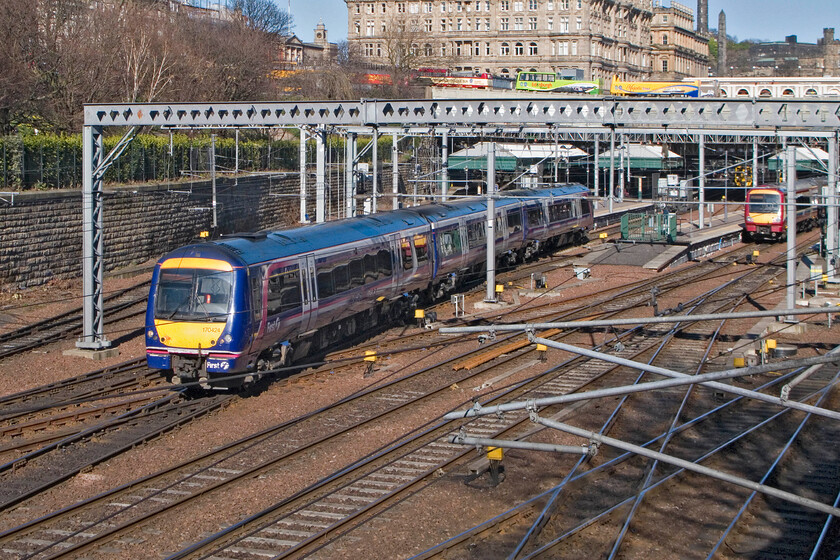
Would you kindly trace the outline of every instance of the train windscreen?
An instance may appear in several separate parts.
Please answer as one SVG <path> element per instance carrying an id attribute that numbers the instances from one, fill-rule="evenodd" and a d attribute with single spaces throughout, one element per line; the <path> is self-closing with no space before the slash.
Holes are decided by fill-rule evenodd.
<path id="1" fill-rule="evenodd" d="M 158 281 L 155 305 L 155 319 L 182 321 L 218 321 L 221 316 L 226 316 L 230 307 L 232 291 L 233 273 L 229 271 L 221 271 L 206 269 L 181 268 L 161 269 Z"/>
<path id="2" fill-rule="evenodd" d="M 781 199 L 780 195 L 776 193 L 751 193 L 749 199 L 749 212 L 755 214 L 770 214 L 779 212 Z"/>

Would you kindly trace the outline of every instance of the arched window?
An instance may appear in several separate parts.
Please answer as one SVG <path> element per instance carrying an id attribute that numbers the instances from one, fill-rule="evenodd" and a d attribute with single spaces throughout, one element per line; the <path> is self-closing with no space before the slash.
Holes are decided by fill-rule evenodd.
<path id="1" fill-rule="evenodd" d="M 508 43 L 506 42 L 502 42 L 500 48 L 500 55 L 503 56 L 509 56 L 510 54 L 510 47 Z"/>
<path id="2" fill-rule="evenodd" d="M 664 33 L 662 35 L 662 44 L 664 45 L 668 45 L 668 34 Z"/>
<path id="3" fill-rule="evenodd" d="M 745 97 L 749 97 L 750 95 L 749 91 L 746 89 L 742 88 L 738 90 L 737 95 L 738 96 Z"/>
<path id="4" fill-rule="evenodd" d="M 765 88 L 766 89 L 762 89 L 759 93 L 759 97 L 770 97 L 773 95 L 772 94 L 770 90 Z"/>
<path id="5" fill-rule="evenodd" d="M 515 46 L 514 52 L 515 56 L 524 56 L 524 45 L 521 43 L 516 43 Z"/>
<path id="6" fill-rule="evenodd" d="M 814 89 L 813 88 L 809 88 L 805 93 L 806 96 L 818 96 L 818 92 Z"/>
<path id="7" fill-rule="evenodd" d="M 782 96 L 794 96 L 794 92 L 792 89 L 788 88 L 782 92 Z"/>
<path id="8" fill-rule="evenodd" d="M 530 56 L 534 56 L 538 55 L 538 47 L 536 43 L 532 41 L 529 45 L 528 53 Z"/>
<path id="9" fill-rule="evenodd" d="M 425 56 L 432 56 L 433 54 L 433 49 L 432 45 L 427 43 L 428 44 L 424 44 L 424 52 Z"/>
<path id="10" fill-rule="evenodd" d="M 500 72 L 502 76 L 507 77 L 509 77 L 510 73 L 509 69 L 505 68 L 502 68 Z"/>

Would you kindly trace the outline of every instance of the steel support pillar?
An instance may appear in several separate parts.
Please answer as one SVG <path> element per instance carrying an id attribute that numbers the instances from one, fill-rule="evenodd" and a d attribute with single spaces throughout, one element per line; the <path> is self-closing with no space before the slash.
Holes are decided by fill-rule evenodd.
<path id="1" fill-rule="evenodd" d="M 699 228 L 703 229 L 705 226 L 704 222 L 705 218 L 705 135 L 701 134 L 698 141 L 699 151 L 699 165 L 698 192 L 699 208 Z"/>
<path id="2" fill-rule="evenodd" d="M 615 129 L 613 128 L 611 132 L 610 141 L 610 164 L 609 187 L 608 199 L 609 207 L 609 212 L 613 212 L 613 204 L 615 192 Z"/>
<path id="3" fill-rule="evenodd" d="M 600 195 L 600 184 L 599 186 L 600 172 L 599 165 L 600 161 L 599 156 L 600 158 L 599 150 L 600 152 L 600 135 L 596 133 L 594 140 L 595 144 L 594 145 L 594 197 L 597 199 Z"/>
<path id="4" fill-rule="evenodd" d="M 321 223 L 325 222 L 326 192 L 326 131 L 322 130 L 318 130 L 315 135 L 316 141 L 316 222 Z"/>
<path id="5" fill-rule="evenodd" d="M 495 197 L 496 192 L 495 175 L 495 142 L 489 142 L 487 150 L 487 184 L 486 188 L 487 204 L 486 237 L 486 277 L 487 285 L 485 298 L 485 302 L 492 303 L 496 302 L 495 283 Z"/>
<path id="6" fill-rule="evenodd" d="M 758 151 L 758 138 L 753 136 L 753 143 L 752 147 L 753 155 L 752 159 L 753 163 L 752 168 L 752 182 L 751 187 L 758 187 L 758 166 L 759 162 Z"/>
<path id="7" fill-rule="evenodd" d="M 299 161 L 300 183 L 300 190 L 299 194 L 300 200 L 300 216 L 299 218 L 301 223 L 308 223 L 308 218 L 306 210 L 307 184 L 306 186 L 306 166 L 307 162 L 306 155 L 307 131 L 304 127 L 300 127 L 299 148 Z"/>
<path id="8" fill-rule="evenodd" d="M 448 141 L 449 137 L 448 130 L 444 130 L 442 134 L 441 168 L 441 201 L 444 202 L 447 200 L 448 196 L 449 178 L 448 173 Z"/>
<path id="9" fill-rule="evenodd" d="M 618 200 L 620 203 L 624 201 L 624 192 L 626 187 L 625 180 L 625 151 L 626 147 L 624 133 L 620 137 L 619 160 L 619 189 Z"/>
<path id="10" fill-rule="evenodd" d="M 392 177 L 393 209 L 395 210 L 400 208 L 399 192 L 399 174 L 398 161 L 399 157 L 398 146 L 398 138 L 395 132 L 392 136 L 392 152 L 391 156 L 392 168 Z"/>
<path id="11" fill-rule="evenodd" d="M 345 201 L 346 217 L 350 217 L 355 216 L 356 204 L 355 196 L 357 191 L 356 184 L 356 154 L 357 134 L 351 132 L 346 135 L 345 142 Z"/>
<path id="12" fill-rule="evenodd" d="M 372 195 L 371 212 L 375 214 L 378 210 L 378 192 L 379 188 L 378 185 L 379 181 L 378 170 L 379 166 L 378 157 L 378 150 L 379 132 L 378 128 L 374 127 L 373 131 L 372 162 Z"/>
<path id="13" fill-rule="evenodd" d="M 104 152 L 102 127 L 83 126 L 83 299 L 83 334 L 76 344 L 78 348 L 90 350 L 101 350 L 111 346 L 104 333 L 103 279 L 104 275 L 103 202 L 103 186 L 101 165 L 104 159 Z"/>
<path id="14" fill-rule="evenodd" d="M 788 309 L 794 309 L 795 303 L 797 254 L 796 247 L 796 148 L 793 144 L 786 147 L 785 155 L 787 194 L 786 206 L 787 220 L 787 241 L 786 260 L 787 268 L 786 289 L 786 304 Z M 790 323 L 798 322 L 794 316 L 787 316 L 786 321 Z"/>
<path id="15" fill-rule="evenodd" d="M 838 210 L 837 206 L 838 172 L 838 134 L 835 132 L 835 136 L 829 139 L 828 183 L 826 237 L 826 264 L 828 281 L 834 283 L 839 281 L 836 270 L 838 262 L 838 238 L 840 234 L 838 230 Z"/>

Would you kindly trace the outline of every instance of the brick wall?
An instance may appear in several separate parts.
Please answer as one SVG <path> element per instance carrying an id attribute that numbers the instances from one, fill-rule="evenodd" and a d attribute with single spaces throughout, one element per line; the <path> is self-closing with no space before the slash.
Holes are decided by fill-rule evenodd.
<path id="1" fill-rule="evenodd" d="M 9 289 L 20 289 L 40 285 L 50 280 L 81 277 L 82 271 L 82 196 L 80 191 L 58 192 L 21 193 L 15 196 L 13 206 L 0 201 L 0 286 Z M 212 222 L 212 190 L 208 182 L 167 186 L 106 189 L 103 205 L 105 255 L 106 272 L 156 259 L 166 252 L 196 239 L 199 232 L 210 229 Z M 294 197 L 276 195 L 282 193 L 296 193 L 299 186 L 298 178 L 291 174 L 281 179 L 274 178 L 269 186 L 264 178 L 217 181 L 217 214 L 220 233 L 287 227 L 298 222 L 299 200 Z"/>

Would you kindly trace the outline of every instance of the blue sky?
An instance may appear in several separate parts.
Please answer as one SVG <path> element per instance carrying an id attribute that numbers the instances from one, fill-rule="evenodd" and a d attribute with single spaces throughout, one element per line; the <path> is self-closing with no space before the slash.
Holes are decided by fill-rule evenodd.
<path id="1" fill-rule="evenodd" d="M 814 43 L 821 38 L 823 27 L 835 27 L 836 37 L 840 39 L 840 7 L 837 0 L 709 0 L 709 26 L 717 28 L 719 14 L 722 8 L 727 13 L 727 32 L 741 40 L 749 38 L 782 41 L 786 35 L 797 35 L 800 42 Z M 344 0 L 291 0 L 291 9 L 295 24 L 295 32 L 304 42 L 311 42 L 314 37 L 314 28 L 320 19 L 326 24 L 329 38 L 333 43 L 347 38 L 347 9 Z M 681 0 L 682 4 L 696 10 L 696 0 Z M 280 7 L 287 9 L 290 0 L 275 0 Z"/>

